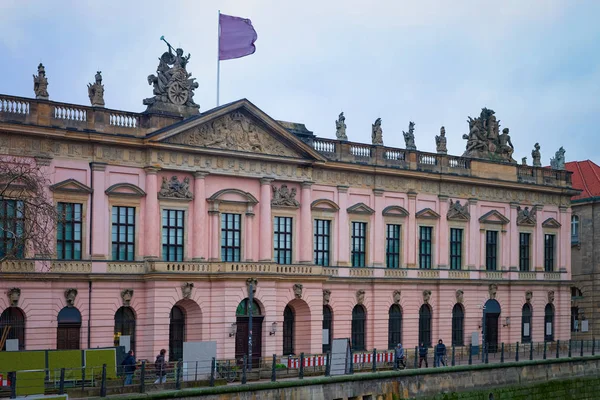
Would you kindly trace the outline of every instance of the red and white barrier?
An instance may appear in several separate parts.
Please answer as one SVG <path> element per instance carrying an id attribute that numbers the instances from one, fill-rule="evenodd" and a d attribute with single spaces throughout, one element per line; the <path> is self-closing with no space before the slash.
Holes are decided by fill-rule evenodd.
<path id="1" fill-rule="evenodd" d="M 5 387 L 9 387 L 11 384 L 10 380 L 9 380 L 7 376 L 6 380 L 2 374 L 0 374 L 0 386 Z"/>

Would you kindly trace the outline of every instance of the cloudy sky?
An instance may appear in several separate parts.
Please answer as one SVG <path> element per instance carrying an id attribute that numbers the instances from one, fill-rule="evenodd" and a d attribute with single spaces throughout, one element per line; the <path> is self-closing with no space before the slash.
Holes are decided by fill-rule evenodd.
<path id="1" fill-rule="evenodd" d="M 156 71 L 157 59 L 167 47 L 159 39 L 163 34 L 171 44 L 193 54 L 188 69 L 200 82 L 194 98 L 204 112 L 216 105 L 217 12 L 250 18 L 258 33 L 257 50 L 253 56 L 221 62 L 221 104 L 245 97 L 276 119 L 305 123 L 318 136 L 335 138 L 335 118 L 344 110 L 350 140 L 369 142 L 372 121 L 381 116 L 385 145 L 404 147 L 402 132 L 411 120 L 416 122 L 416 144 L 420 150 L 435 151 L 434 137 L 443 124 L 447 130 L 449 153 L 461 155 L 466 142 L 460 137 L 468 131 L 467 116 L 477 116 L 483 106 L 494 109 L 502 127 L 509 127 L 516 150 L 513 158 L 529 157 L 534 143 L 540 142 L 545 165 L 561 144 L 567 149 L 567 160 L 591 159 L 599 162 L 600 132 L 598 121 L 600 114 L 600 1 L 559 0 L 434 1 L 278 0 L 198 1 L 76 1 L 0 0 L 0 93 L 33 97 L 32 76 L 40 60 L 46 66 L 51 100 L 89 105 L 86 86 L 98 69 L 103 72 L 107 107 L 132 111 L 143 111 L 142 99 L 153 95 L 145 77 Z"/>

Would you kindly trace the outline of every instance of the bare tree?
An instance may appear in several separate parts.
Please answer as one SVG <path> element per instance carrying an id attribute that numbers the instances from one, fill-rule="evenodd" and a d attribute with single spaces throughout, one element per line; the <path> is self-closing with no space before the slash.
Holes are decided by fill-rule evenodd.
<path id="1" fill-rule="evenodd" d="M 29 158 L 8 157 L 0 157 L 0 262 L 6 259 L 37 256 L 48 257 L 54 253 L 54 234 L 57 217 L 57 212 L 49 193 L 49 181 L 36 161 Z"/>

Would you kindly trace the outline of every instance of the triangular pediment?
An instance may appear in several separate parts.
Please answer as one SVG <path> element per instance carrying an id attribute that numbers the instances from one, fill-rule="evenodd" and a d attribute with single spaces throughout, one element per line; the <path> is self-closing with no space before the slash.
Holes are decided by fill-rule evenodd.
<path id="1" fill-rule="evenodd" d="M 77 193 L 87 194 L 92 193 L 92 189 L 86 185 L 74 179 L 68 179 L 57 183 L 50 186 L 50 190 L 54 192 L 58 192 Z"/>
<path id="2" fill-rule="evenodd" d="M 416 218 L 429 219 L 439 219 L 440 215 L 436 212 L 430 208 L 426 208 L 421 210 L 415 214 Z"/>
<path id="3" fill-rule="evenodd" d="M 551 217 L 547 219 L 542 223 L 542 227 L 547 228 L 560 228 L 562 225 L 554 218 Z"/>
<path id="4" fill-rule="evenodd" d="M 357 214 L 365 214 L 372 215 L 375 211 L 371 208 L 365 204 L 361 202 L 354 205 L 346 209 L 348 213 Z"/>
<path id="5" fill-rule="evenodd" d="M 479 218 L 479 222 L 483 223 L 494 224 L 499 224 L 504 225 L 510 222 L 510 220 L 496 210 L 491 210 Z"/>
<path id="6" fill-rule="evenodd" d="M 162 129 L 149 135 L 146 141 L 182 146 L 199 149 L 215 149 L 221 152 L 239 152 L 291 158 L 299 158 L 324 161 L 324 159 L 319 153 L 287 130 L 280 124 L 245 99 L 223 106 L 219 107 Z"/>
<path id="7" fill-rule="evenodd" d="M 410 214 L 409 213 L 406 209 L 400 206 L 396 206 L 392 205 L 385 208 L 382 213 L 384 217 L 385 216 L 406 217 Z"/>

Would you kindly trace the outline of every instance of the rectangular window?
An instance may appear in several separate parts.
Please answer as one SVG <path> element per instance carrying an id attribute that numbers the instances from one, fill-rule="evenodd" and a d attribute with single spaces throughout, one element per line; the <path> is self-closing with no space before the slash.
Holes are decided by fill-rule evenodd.
<path id="1" fill-rule="evenodd" d="M 230 261 L 239 262 L 241 259 L 241 214 L 233 214 L 223 213 L 221 216 L 221 257 L 222 261 Z"/>
<path id="2" fill-rule="evenodd" d="M 450 268 L 454 270 L 460 270 L 462 267 L 462 247 L 463 229 L 451 228 L 450 231 Z"/>
<path id="3" fill-rule="evenodd" d="M 275 217 L 274 222 L 274 234 L 273 238 L 274 242 L 274 250 L 275 262 L 279 264 L 292 264 L 292 217 Z"/>
<path id="4" fill-rule="evenodd" d="M 520 233 L 519 257 L 519 270 L 525 272 L 530 271 L 530 233 Z"/>
<path id="5" fill-rule="evenodd" d="M 162 252 L 164 261 L 183 261 L 184 239 L 184 210 L 170 210 L 166 209 L 162 211 Z"/>
<path id="6" fill-rule="evenodd" d="M 555 234 L 545 234 L 544 258 L 545 270 L 546 272 L 550 272 L 554 271 L 554 265 L 555 243 Z"/>
<path id="7" fill-rule="evenodd" d="M 113 206 L 112 209 L 112 256 L 113 260 L 126 261 L 131 261 L 135 260 L 135 207 Z"/>
<path id="8" fill-rule="evenodd" d="M 498 231 L 486 231 L 486 270 L 493 271 L 497 270 L 497 243 Z"/>
<path id="9" fill-rule="evenodd" d="M 24 245 L 23 241 L 24 227 L 24 202 L 17 200 L 0 199 L 0 258 L 6 256 L 20 258 L 24 258 Z"/>
<path id="10" fill-rule="evenodd" d="M 400 225 L 394 224 L 387 224 L 386 249 L 386 264 L 387 268 L 400 268 Z"/>
<path id="11" fill-rule="evenodd" d="M 330 242 L 331 220 L 322 220 L 314 219 L 314 238 L 313 242 L 314 254 L 314 261 L 316 265 L 329 266 L 330 262 Z"/>
<path id="12" fill-rule="evenodd" d="M 57 205 L 57 230 L 56 234 L 57 242 L 57 258 L 64 260 L 81 260 L 82 256 L 82 204 L 76 203 L 67 203 L 59 202 Z"/>
<path id="13" fill-rule="evenodd" d="M 421 226 L 419 229 L 419 268 L 424 269 L 431 269 L 432 263 L 432 227 Z"/>
<path id="14" fill-rule="evenodd" d="M 352 255 L 351 253 L 353 267 L 364 267 L 366 264 L 366 234 L 367 224 L 363 222 L 352 222 Z"/>

